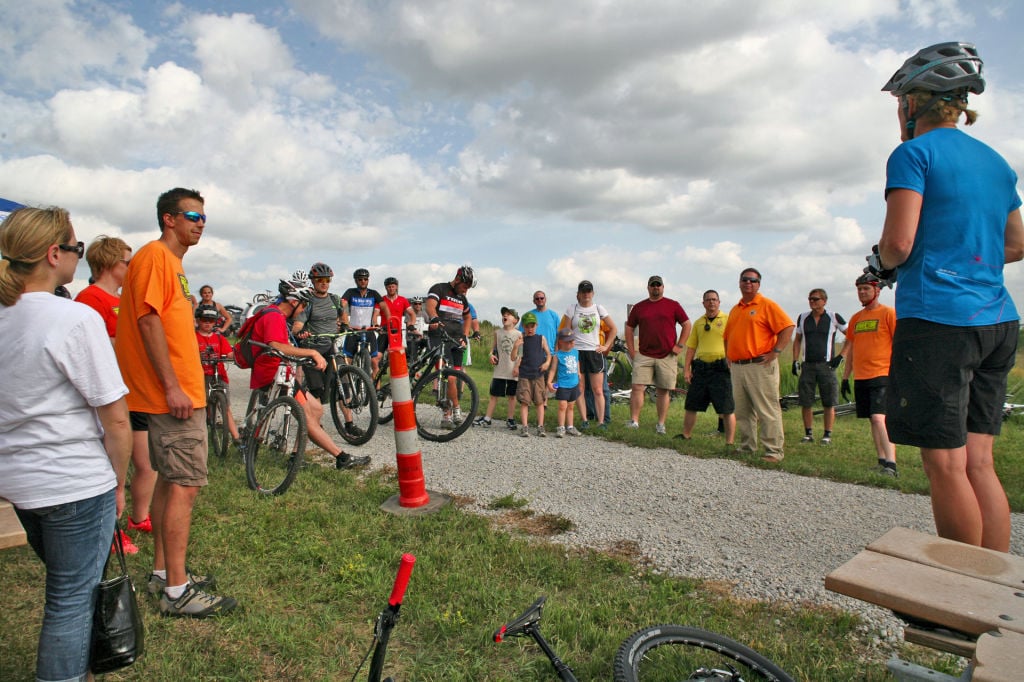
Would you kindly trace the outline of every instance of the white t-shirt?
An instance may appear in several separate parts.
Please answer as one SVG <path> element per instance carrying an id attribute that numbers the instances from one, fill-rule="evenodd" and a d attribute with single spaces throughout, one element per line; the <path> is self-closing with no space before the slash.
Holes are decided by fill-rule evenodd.
<path id="1" fill-rule="evenodd" d="M 128 393 L 102 320 L 93 308 L 43 292 L 24 293 L 13 307 L 0 306 L 0 365 L 4 387 L 0 394 L 0 494 L 22 509 L 46 507 L 94 497 L 116 487 L 116 477 L 102 443 L 103 431 L 94 408 L 113 403 Z"/>
<path id="2" fill-rule="evenodd" d="M 569 321 L 574 335 L 576 351 L 594 351 L 600 344 L 600 330 L 601 320 L 609 315 L 603 306 L 594 304 L 585 308 L 578 304 L 574 304 L 566 309 L 565 316 Z"/>

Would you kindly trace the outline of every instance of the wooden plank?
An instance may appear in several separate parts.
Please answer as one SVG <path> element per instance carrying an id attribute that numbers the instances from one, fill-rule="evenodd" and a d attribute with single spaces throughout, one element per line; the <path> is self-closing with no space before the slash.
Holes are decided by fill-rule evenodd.
<path id="1" fill-rule="evenodd" d="M 867 546 L 868 550 L 896 557 L 1019 589 L 1024 587 L 1024 558 L 941 538 L 905 528 L 896 527 Z"/>
<path id="2" fill-rule="evenodd" d="M 978 636 L 990 630 L 1001 629 L 1024 633 L 1024 592 L 991 582 L 871 551 L 865 550 L 826 576 L 825 585 L 827 589 L 955 630 Z"/>
<path id="3" fill-rule="evenodd" d="M 0 498 L 0 549 L 10 548 L 27 544 L 27 538 L 13 507 L 8 501 Z"/>
<path id="4" fill-rule="evenodd" d="M 1024 636 L 1019 633 L 1000 630 L 999 632 L 982 634 L 978 639 L 975 656 L 975 667 L 971 682 L 1018 682 L 1024 675 Z"/>
<path id="5" fill-rule="evenodd" d="M 946 630 L 927 630 L 912 626 L 907 624 L 904 628 L 904 641 L 924 646 L 965 658 L 973 658 L 976 647 L 976 639 L 965 639 L 961 636 Z"/>

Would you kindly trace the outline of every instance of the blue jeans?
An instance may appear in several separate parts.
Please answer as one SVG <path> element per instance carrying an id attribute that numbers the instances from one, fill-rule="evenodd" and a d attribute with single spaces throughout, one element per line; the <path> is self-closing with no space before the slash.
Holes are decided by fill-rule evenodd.
<path id="1" fill-rule="evenodd" d="M 89 666 L 91 636 L 96 590 L 110 552 L 116 513 L 115 489 L 94 497 L 54 506 L 27 510 L 16 510 L 32 548 L 46 566 L 46 580 L 44 614 L 37 655 L 36 679 L 42 681 L 85 680 Z"/>

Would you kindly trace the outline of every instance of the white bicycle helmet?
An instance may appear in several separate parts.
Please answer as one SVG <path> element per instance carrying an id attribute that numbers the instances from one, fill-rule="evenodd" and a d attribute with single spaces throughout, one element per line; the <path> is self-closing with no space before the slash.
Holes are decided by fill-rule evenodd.
<path id="1" fill-rule="evenodd" d="M 915 90 L 923 90 L 935 93 L 968 92 L 981 95 L 985 88 L 985 81 L 982 75 L 983 62 L 973 44 L 958 42 L 946 42 L 923 48 L 907 60 L 885 85 L 881 90 L 891 92 L 895 96 L 901 96 Z"/>
<path id="2" fill-rule="evenodd" d="M 282 280 L 279 281 L 278 290 L 281 300 L 295 300 L 304 303 L 308 303 L 312 297 L 312 292 L 304 279 L 300 280 Z"/>

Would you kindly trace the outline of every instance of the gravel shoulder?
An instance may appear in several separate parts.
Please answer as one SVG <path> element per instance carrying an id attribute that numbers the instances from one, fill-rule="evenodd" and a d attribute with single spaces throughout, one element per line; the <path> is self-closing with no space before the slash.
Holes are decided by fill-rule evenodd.
<path id="1" fill-rule="evenodd" d="M 554 538 L 556 542 L 602 548 L 624 540 L 635 542 L 658 572 L 727 582 L 737 597 L 825 604 L 862 614 L 875 637 L 892 642 L 899 637 L 899 622 L 886 611 L 824 590 L 824 576 L 896 525 L 935 534 L 928 497 L 748 467 L 730 459 L 698 459 L 667 448 L 642 449 L 592 436 L 572 438 L 522 438 L 497 421 L 491 428 L 475 427 L 451 443 L 420 442 L 427 489 L 474 499 L 473 509 L 482 513 L 489 502 L 506 494 L 526 499 L 534 512 L 555 514 L 572 520 L 576 529 Z M 381 426 L 369 444 L 348 451 L 373 456 L 372 469 L 395 465 L 393 429 L 390 424 Z M 1013 514 L 1012 553 L 1024 555 L 1024 514 Z M 238 418 L 243 414 L 248 392 L 243 388 L 232 391 L 232 405 Z M 232 386 L 246 387 L 248 375 L 232 367 Z"/>

